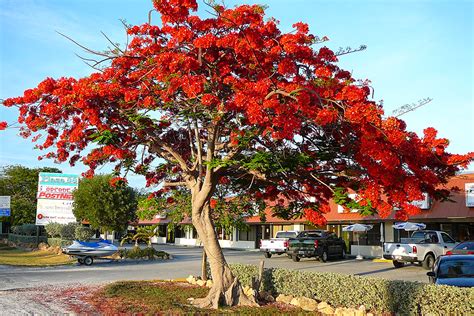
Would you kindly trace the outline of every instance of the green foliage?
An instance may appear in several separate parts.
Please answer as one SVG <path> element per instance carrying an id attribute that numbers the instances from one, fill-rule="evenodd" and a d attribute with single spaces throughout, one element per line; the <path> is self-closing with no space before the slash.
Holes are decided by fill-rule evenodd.
<path id="1" fill-rule="evenodd" d="M 120 258 L 135 259 L 144 259 L 153 260 L 157 258 L 162 258 L 166 259 L 169 258 L 169 254 L 163 251 L 159 251 L 155 249 L 152 247 L 141 248 L 137 246 L 134 247 L 130 249 L 121 248 L 118 253 L 120 257 Z"/>
<path id="2" fill-rule="evenodd" d="M 60 237 L 61 235 L 61 230 L 63 226 L 63 224 L 57 223 L 49 223 L 44 226 L 46 231 L 48 235 L 49 236 L 53 238 Z"/>
<path id="3" fill-rule="evenodd" d="M 146 226 L 140 227 L 138 228 L 136 233 L 134 234 L 130 234 L 126 236 L 121 240 L 120 244 L 121 246 L 126 242 L 130 240 L 135 242 L 136 246 L 140 240 L 146 240 L 150 247 L 152 243 L 151 240 L 157 233 L 156 228 L 157 230 L 158 225 L 153 225 L 151 226 Z"/>
<path id="4" fill-rule="evenodd" d="M 75 237 L 75 231 L 78 226 L 79 228 L 79 224 L 74 222 L 72 222 L 61 226 L 60 233 L 60 237 L 64 240 L 73 240 Z"/>
<path id="5" fill-rule="evenodd" d="M 97 229 L 122 231 L 127 227 L 128 223 L 136 218 L 135 214 L 137 207 L 136 192 L 130 187 L 125 185 L 114 187 L 110 185 L 111 175 L 98 175 L 90 179 L 83 179 L 79 184 L 79 188 L 74 193 L 74 215 L 79 219 L 85 219 L 90 222 L 91 227 Z"/>
<path id="6" fill-rule="evenodd" d="M 47 242 L 49 246 L 56 247 L 62 247 L 60 248 L 66 247 L 72 244 L 72 240 L 64 240 L 60 238 L 47 238 Z"/>
<path id="7" fill-rule="evenodd" d="M 333 198 L 335 203 L 339 205 L 344 206 L 352 210 L 358 210 L 358 213 L 364 216 L 368 216 L 372 215 L 377 212 L 372 207 L 372 203 L 367 198 L 365 201 L 365 205 L 363 205 L 358 201 L 355 200 L 350 197 L 345 189 L 340 187 L 334 188 L 334 196 Z"/>
<path id="8" fill-rule="evenodd" d="M 13 234 L 8 234 L 8 240 L 12 242 L 18 243 L 31 244 L 36 245 L 36 240 L 37 242 L 36 236 L 29 236 Z M 46 242 L 47 240 L 46 236 L 39 236 L 39 242 Z"/>
<path id="9" fill-rule="evenodd" d="M 79 226 L 75 228 L 75 239 L 78 240 L 83 241 L 87 241 L 95 235 L 95 230 L 89 227 L 81 226 Z"/>
<path id="10" fill-rule="evenodd" d="M 368 309 L 378 313 L 390 313 L 402 315 L 437 314 L 435 315 L 470 314 L 474 309 L 474 288 L 462 288 L 447 286 L 440 286 L 415 282 L 390 280 L 332 273 L 305 272 L 285 269 L 271 268 L 264 271 L 261 289 L 277 294 L 282 294 L 307 297 L 326 302 L 335 307 L 351 307 L 356 308 L 363 305 Z M 230 267 L 243 285 L 251 285 L 251 278 L 258 275 L 258 266 L 234 264 Z"/>
<path id="11" fill-rule="evenodd" d="M 22 166 L 16 165 L 3 167 L 0 171 L 0 196 L 11 196 L 11 217 L 0 217 L 0 221 L 10 221 L 14 225 L 20 225 L 26 223 L 31 223 L 35 221 L 36 211 L 36 196 L 38 185 L 38 174 L 41 172 L 61 173 L 61 170 L 54 168 L 29 168 Z"/>
<path id="12" fill-rule="evenodd" d="M 13 226 L 12 229 L 11 229 L 14 234 L 25 236 L 35 236 L 37 231 L 37 228 L 35 224 L 21 224 L 23 225 Z"/>

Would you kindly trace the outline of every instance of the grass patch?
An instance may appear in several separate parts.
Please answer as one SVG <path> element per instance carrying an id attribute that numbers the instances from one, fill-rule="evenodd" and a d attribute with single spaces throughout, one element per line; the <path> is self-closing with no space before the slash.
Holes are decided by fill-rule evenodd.
<path id="1" fill-rule="evenodd" d="M 27 251 L 8 246 L 0 243 L 0 265 L 7 265 L 30 266 L 48 266 L 68 264 L 74 262 L 69 256 L 63 255 L 58 255 L 58 254 L 43 250 L 41 251 Z"/>
<path id="2" fill-rule="evenodd" d="M 191 297 L 197 298 L 206 296 L 209 289 L 191 285 L 186 283 L 173 282 L 131 281 L 122 281 L 109 284 L 89 297 L 87 301 L 96 307 L 101 314 L 139 314 L 152 315 L 150 314 L 169 315 L 194 314 L 205 315 L 237 314 L 250 315 L 274 315 L 283 313 L 286 315 L 296 315 L 309 314 L 298 308 L 291 307 L 277 303 L 270 304 L 259 307 L 242 307 L 224 308 L 217 311 L 213 310 L 199 309 L 193 306 L 189 305 L 187 299 Z"/>

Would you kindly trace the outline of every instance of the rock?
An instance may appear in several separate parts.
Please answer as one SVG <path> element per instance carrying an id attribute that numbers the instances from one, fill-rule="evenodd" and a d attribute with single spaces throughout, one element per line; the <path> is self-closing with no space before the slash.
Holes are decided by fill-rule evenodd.
<path id="1" fill-rule="evenodd" d="M 318 309 L 318 311 L 324 315 L 333 315 L 335 311 L 331 306 L 328 306 L 322 309 Z"/>
<path id="2" fill-rule="evenodd" d="M 292 302 L 293 296 L 289 295 L 280 294 L 276 299 L 277 302 L 281 302 L 286 304 L 290 304 L 291 300 Z"/>
<path id="3" fill-rule="evenodd" d="M 320 302 L 317 306 L 318 311 L 319 309 L 323 309 L 327 307 L 331 307 L 330 306 L 327 302 L 322 301 L 324 302 Z"/>
<path id="4" fill-rule="evenodd" d="M 206 281 L 201 280 L 197 280 L 196 283 L 197 285 L 201 286 L 205 286 L 206 285 Z"/>
<path id="5" fill-rule="evenodd" d="M 189 275 L 186 279 L 186 280 L 188 283 L 192 283 L 193 279 L 194 281 L 195 279 L 193 275 Z"/>
<path id="6" fill-rule="evenodd" d="M 366 309 L 364 305 L 361 305 L 357 310 L 356 308 L 354 312 L 355 316 L 365 316 L 366 314 Z"/>
<path id="7" fill-rule="evenodd" d="M 308 298 L 304 297 L 300 297 L 299 299 L 298 297 L 298 306 L 304 310 L 307 311 L 313 311 L 317 310 L 318 303 L 313 299 Z"/>
<path id="8" fill-rule="evenodd" d="M 206 287 L 211 288 L 213 284 L 212 280 L 207 280 L 206 283 Z"/>
<path id="9" fill-rule="evenodd" d="M 343 315 L 346 316 L 355 316 L 356 312 L 356 309 L 352 308 L 345 308 L 344 311 Z"/>
<path id="10" fill-rule="evenodd" d="M 300 307 L 299 306 L 299 298 L 293 298 L 290 302 L 289 304 L 296 306 Z"/>
<path id="11" fill-rule="evenodd" d="M 366 314 L 366 316 L 374 316 L 374 314 L 369 312 L 369 313 Z"/>
<path id="12" fill-rule="evenodd" d="M 38 249 L 41 250 L 48 250 L 49 246 L 45 243 L 41 243 L 38 245 Z"/>

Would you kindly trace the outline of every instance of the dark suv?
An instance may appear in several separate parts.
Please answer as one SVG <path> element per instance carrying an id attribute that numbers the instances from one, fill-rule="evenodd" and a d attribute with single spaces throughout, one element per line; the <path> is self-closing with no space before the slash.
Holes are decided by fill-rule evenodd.
<path id="1" fill-rule="evenodd" d="M 335 233 L 323 230 L 312 230 L 310 231 L 303 231 L 295 238 L 289 239 L 289 248 L 287 252 L 294 262 L 300 261 L 300 258 L 305 257 L 312 257 L 319 258 L 321 262 L 326 262 L 331 257 L 345 258 L 346 252 L 345 242 L 335 234 Z"/>

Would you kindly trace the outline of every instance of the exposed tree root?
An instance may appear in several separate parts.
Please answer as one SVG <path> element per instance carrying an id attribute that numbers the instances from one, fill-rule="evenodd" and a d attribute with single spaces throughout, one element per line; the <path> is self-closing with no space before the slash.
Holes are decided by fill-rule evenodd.
<path id="1" fill-rule="evenodd" d="M 212 287 L 209 293 L 206 297 L 193 300 L 192 304 L 197 307 L 202 308 L 208 308 L 217 309 L 221 306 L 259 306 L 254 297 L 249 297 L 245 295 L 238 279 L 239 278 L 234 278 L 234 279 L 230 286 L 226 289 L 223 288 L 223 286 L 217 284 Z"/>

